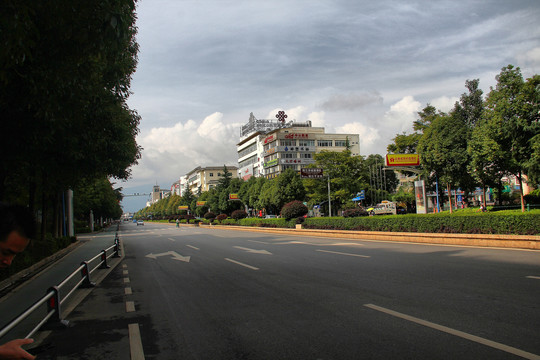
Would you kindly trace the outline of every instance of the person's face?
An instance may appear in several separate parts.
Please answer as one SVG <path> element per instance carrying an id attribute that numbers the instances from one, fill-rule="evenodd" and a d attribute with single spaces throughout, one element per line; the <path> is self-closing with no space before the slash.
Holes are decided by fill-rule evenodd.
<path id="1" fill-rule="evenodd" d="M 0 241 L 0 268 L 6 268 L 10 266 L 15 256 L 23 251 L 29 243 L 29 239 L 20 235 L 17 231 L 12 231 L 7 237 L 4 241 Z"/>

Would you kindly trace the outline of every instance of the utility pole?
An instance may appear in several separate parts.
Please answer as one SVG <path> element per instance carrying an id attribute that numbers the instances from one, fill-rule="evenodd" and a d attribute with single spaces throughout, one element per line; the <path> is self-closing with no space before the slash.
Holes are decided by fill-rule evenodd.
<path id="1" fill-rule="evenodd" d="M 331 205 L 330 188 L 330 177 L 328 173 L 328 194 L 329 210 L 329 217 L 331 217 L 332 213 Z"/>

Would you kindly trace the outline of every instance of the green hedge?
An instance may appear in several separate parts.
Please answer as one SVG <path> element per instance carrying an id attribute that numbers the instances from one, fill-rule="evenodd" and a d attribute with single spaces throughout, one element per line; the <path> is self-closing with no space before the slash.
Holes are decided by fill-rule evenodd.
<path id="1" fill-rule="evenodd" d="M 304 223 L 304 228 L 321 229 L 370 231 L 407 232 L 442 233 L 512 234 L 531 235 L 540 235 L 540 213 L 509 214 L 495 213 L 471 214 L 473 213 L 463 214 L 456 213 L 455 215 L 441 214 L 435 214 L 419 215 L 415 214 L 348 218 L 335 217 L 331 218 L 308 218 Z"/>

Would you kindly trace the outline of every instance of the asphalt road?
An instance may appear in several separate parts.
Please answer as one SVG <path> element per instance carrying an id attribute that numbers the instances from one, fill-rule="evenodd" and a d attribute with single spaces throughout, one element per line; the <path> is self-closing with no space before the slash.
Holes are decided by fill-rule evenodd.
<path id="1" fill-rule="evenodd" d="M 124 222 L 120 232 L 125 254 L 123 261 L 68 318 L 73 324 L 68 330 L 53 331 L 45 341 L 53 345 L 54 349 L 40 358 L 69 359 L 427 359 L 540 359 L 540 252 L 528 251 L 437 246 L 368 241 L 354 241 L 190 227 L 146 223 L 143 227 Z"/>

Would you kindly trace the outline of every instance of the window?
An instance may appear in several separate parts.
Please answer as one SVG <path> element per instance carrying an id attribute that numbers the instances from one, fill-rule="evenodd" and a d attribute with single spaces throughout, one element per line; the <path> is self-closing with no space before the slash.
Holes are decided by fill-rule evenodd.
<path id="1" fill-rule="evenodd" d="M 310 153 L 301 153 L 300 155 L 300 159 L 301 158 L 311 159 L 312 158 L 312 154 Z"/>
<path id="2" fill-rule="evenodd" d="M 332 140 L 318 140 L 317 146 L 322 147 L 331 147 L 332 145 Z"/>
<path id="3" fill-rule="evenodd" d="M 296 140 L 292 139 L 283 139 L 281 140 L 280 141 L 280 145 L 283 146 L 296 146 Z"/>
<path id="4" fill-rule="evenodd" d="M 296 165 L 282 165 L 282 171 L 283 171 L 290 168 L 291 169 L 296 170 Z"/>
<path id="5" fill-rule="evenodd" d="M 212 172 L 208 174 L 210 175 L 208 176 L 213 177 L 213 173 Z"/>
<path id="6" fill-rule="evenodd" d="M 281 157 L 286 158 L 296 158 L 296 154 L 294 153 L 285 153 L 281 155 L 283 156 Z"/>
<path id="7" fill-rule="evenodd" d="M 346 140 L 335 140 L 335 146 L 338 147 L 346 147 Z"/>
<path id="8" fill-rule="evenodd" d="M 299 142 L 299 146 L 315 146 L 315 140 L 307 140 L 303 139 L 305 140 L 300 139 Z"/>

